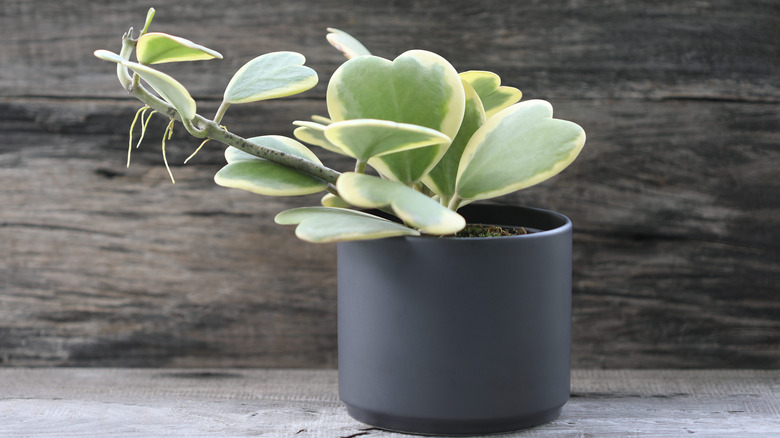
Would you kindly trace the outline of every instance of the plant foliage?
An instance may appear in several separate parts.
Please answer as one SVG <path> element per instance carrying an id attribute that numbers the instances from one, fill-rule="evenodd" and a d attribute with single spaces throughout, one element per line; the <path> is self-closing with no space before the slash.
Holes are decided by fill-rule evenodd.
<path id="1" fill-rule="evenodd" d="M 124 88 L 144 103 L 141 119 L 148 108 L 171 119 L 170 130 L 177 119 L 195 136 L 225 143 L 227 165 L 215 174 L 217 184 L 265 195 L 290 196 L 326 192 L 321 206 L 298 208 L 277 214 L 276 223 L 297 225 L 296 236 L 314 243 L 414 235 L 452 235 L 467 225 L 457 210 L 470 202 L 497 197 L 534 185 L 553 177 L 573 162 L 585 144 L 585 132 L 575 123 L 554 118 L 551 103 L 541 100 L 520 101 L 523 94 L 516 88 L 502 85 L 499 76 L 489 71 L 458 72 L 445 58 L 426 50 L 409 50 L 391 60 L 371 54 L 357 39 L 339 29 L 328 29 L 327 40 L 348 58 L 331 76 L 326 95 L 328 116 L 313 116 L 307 121 L 295 121 L 294 139 L 280 136 L 265 136 L 243 139 L 219 125 L 229 106 L 293 95 L 311 89 L 318 81 L 316 72 L 305 65 L 305 56 L 294 52 L 272 52 L 255 57 L 238 70 L 228 83 L 221 106 L 212 120 L 198 115 L 196 103 L 184 86 L 172 77 L 149 66 L 157 63 L 221 59 L 220 53 L 183 38 L 157 32 L 147 32 L 155 13 L 151 8 L 141 34 L 134 39 L 132 29 L 124 37 L 120 54 L 98 49 L 96 57 L 118 64 L 117 73 Z M 355 171 L 341 172 L 324 166 L 315 154 L 300 141 L 355 160 Z M 365 212 L 361 209 L 378 209 L 397 217 L 395 222 Z M 146 91 L 141 79 L 157 94 Z M 134 50 L 138 62 L 129 61 Z"/>

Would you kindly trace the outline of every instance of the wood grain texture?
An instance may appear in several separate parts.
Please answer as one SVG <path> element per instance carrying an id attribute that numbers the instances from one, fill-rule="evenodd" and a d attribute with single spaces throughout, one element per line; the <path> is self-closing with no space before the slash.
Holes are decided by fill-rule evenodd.
<path id="1" fill-rule="evenodd" d="M 272 50 L 299 50 L 320 74 L 320 86 L 302 95 L 273 102 L 232 107 L 223 122 L 240 135 L 291 134 L 291 121 L 325 113 L 324 86 L 343 58 L 323 40 L 328 25 L 353 33 L 376 53 L 390 58 L 410 48 L 428 48 L 450 59 L 458 70 L 491 69 L 525 92 L 525 97 L 550 99 L 558 117 L 578 121 L 589 135 L 582 156 L 559 177 L 500 201 L 552 209 L 569 215 L 575 224 L 573 365 L 591 367 L 778 368 L 780 364 L 780 263 L 780 147 L 780 4 L 773 0 L 649 1 L 604 0 L 592 1 L 550 0 L 465 2 L 408 0 L 379 3 L 341 0 L 268 2 L 192 0 L 159 4 L 154 29 L 187 37 L 223 53 L 226 60 L 163 67 L 191 89 L 204 116 L 213 114 L 230 75 L 250 58 Z M 92 57 L 95 48 L 119 49 L 120 36 L 129 26 L 141 27 L 148 3 L 132 1 L 6 0 L 0 10 L 0 260 L 0 365 L 335 367 L 335 247 L 304 244 L 271 220 L 279 210 L 316 203 L 318 197 L 276 199 L 216 187 L 211 179 L 222 163 L 222 148 L 212 143 L 187 166 L 180 165 L 198 144 L 179 127 L 167 150 L 178 184 L 169 184 L 158 147 L 165 121 L 158 117 L 128 170 L 124 166 L 129 123 L 138 105 L 120 89 L 111 66 Z M 328 165 L 348 170 L 349 162 L 323 157 Z"/>
<path id="2" fill-rule="evenodd" d="M 61 369 L 1 369 L 0 377 L 0 434 L 7 437 L 120 436 L 204 436 L 332 437 L 396 437 L 401 435 L 375 429 L 351 419 L 338 399 L 336 371 L 330 370 L 175 369 Z M 557 421 L 526 431 L 501 435 L 508 437 L 677 437 L 691 435 L 713 437 L 765 437 L 780 434 L 780 375 L 778 371 L 738 370 L 708 370 L 686 371 L 654 370 L 575 370 L 572 375 L 572 396 Z"/>

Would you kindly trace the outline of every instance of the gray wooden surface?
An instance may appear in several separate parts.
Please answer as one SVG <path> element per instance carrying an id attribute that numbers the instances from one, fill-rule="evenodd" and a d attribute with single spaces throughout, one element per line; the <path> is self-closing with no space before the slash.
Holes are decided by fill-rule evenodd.
<path id="1" fill-rule="evenodd" d="M 0 435 L 5 437 L 126 436 L 256 436 L 279 437 L 388 437 L 400 435 L 371 428 L 350 418 L 338 400 L 336 371 L 330 370 L 165 369 L 0 369 Z M 767 437 L 780 435 L 780 372 L 749 370 L 575 370 L 572 375 L 572 396 L 557 421 L 523 432 L 501 435 L 509 437 L 682 437 Z"/>
<path id="2" fill-rule="evenodd" d="M 425 48 L 445 55 L 459 70 L 490 69 L 531 97 L 551 100 L 559 117 L 578 121 L 589 134 L 582 156 L 560 177 L 500 201 L 559 210 L 575 222 L 573 364 L 582 367 L 777 368 L 780 364 L 780 263 L 780 147 L 780 3 L 775 0 L 645 0 L 425 1 L 289 0 L 278 2 L 189 0 L 161 2 L 153 29 L 181 35 L 223 52 L 225 60 L 163 67 L 191 89 L 203 114 L 212 115 L 229 77 L 245 60 L 272 50 L 300 50 L 320 74 L 321 84 L 306 95 L 230 109 L 224 122 L 240 135 L 291 134 L 291 121 L 324 112 L 324 84 L 343 58 L 323 40 L 326 26 L 351 31 L 376 53 L 390 58 L 409 48 Z M 119 49 L 119 36 L 130 26 L 141 27 L 149 3 L 131 0 L 3 0 L 0 19 L 0 365 L 319 367 L 335 367 L 335 247 L 303 244 L 271 220 L 278 211 L 317 202 L 317 197 L 286 199 L 264 198 L 215 186 L 211 178 L 222 162 L 222 148 L 212 143 L 186 167 L 180 163 L 198 145 L 179 128 L 167 148 L 178 184 L 169 184 L 158 148 L 164 120 L 154 119 L 146 142 L 125 170 L 126 131 L 138 105 L 119 88 L 110 65 L 91 56 L 96 48 Z M 350 168 L 339 160 L 325 159 L 331 166 Z"/>

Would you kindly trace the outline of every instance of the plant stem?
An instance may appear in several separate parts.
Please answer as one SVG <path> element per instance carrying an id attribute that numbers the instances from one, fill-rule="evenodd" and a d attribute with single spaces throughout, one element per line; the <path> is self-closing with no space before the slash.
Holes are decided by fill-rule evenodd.
<path id="1" fill-rule="evenodd" d="M 226 111 L 230 104 L 229 102 L 223 100 L 216 113 L 213 120 L 215 123 L 220 124 L 224 116 Z"/>
<path id="2" fill-rule="evenodd" d="M 364 174 L 367 166 L 367 161 L 357 160 L 355 168 L 355 173 L 357 173 Z"/>
<path id="3" fill-rule="evenodd" d="M 192 120 L 186 120 L 182 118 L 176 109 L 163 100 L 152 94 L 140 83 L 136 83 L 124 65 L 117 64 L 117 76 L 123 87 L 133 96 L 153 109 L 169 118 L 182 122 L 189 133 L 198 138 L 210 138 L 227 145 L 235 147 L 250 154 L 302 172 L 334 185 L 341 173 L 330 168 L 302 158 L 276 150 L 255 144 L 221 127 L 218 122 L 212 121 L 196 114 Z M 132 28 L 124 36 L 120 56 L 129 60 L 137 42 L 132 38 Z M 332 192 L 336 190 L 329 186 L 328 190 Z"/>
<path id="4" fill-rule="evenodd" d="M 462 200 L 459 196 L 455 195 L 454 195 L 450 201 L 448 207 L 450 210 L 457 211 L 457 210 L 460 206 L 460 204 Z"/>

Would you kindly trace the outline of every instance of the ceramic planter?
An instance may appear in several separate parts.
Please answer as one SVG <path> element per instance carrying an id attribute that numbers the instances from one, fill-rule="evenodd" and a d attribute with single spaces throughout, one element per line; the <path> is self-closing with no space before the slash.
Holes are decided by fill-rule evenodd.
<path id="1" fill-rule="evenodd" d="M 423 434 L 480 434 L 515 430 L 535 426 L 556 419 L 570 394 L 571 264 L 572 225 L 568 218 L 553 212 L 529 208 L 473 205 L 460 210 L 470 223 L 517 225 L 540 231 L 522 236 L 466 239 L 423 237 L 405 237 L 368 241 L 338 243 L 338 293 L 339 393 L 351 416 L 359 421 L 384 429 Z"/>

